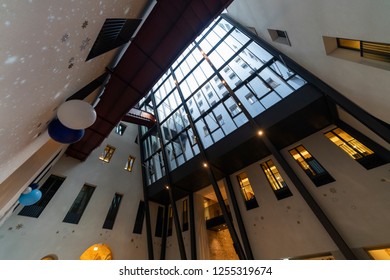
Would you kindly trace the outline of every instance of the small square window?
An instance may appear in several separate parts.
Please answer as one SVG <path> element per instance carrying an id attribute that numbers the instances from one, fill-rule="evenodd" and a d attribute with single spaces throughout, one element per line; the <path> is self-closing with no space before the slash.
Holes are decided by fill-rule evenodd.
<path id="1" fill-rule="evenodd" d="M 119 135 L 123 135 L 125 130 L 128 127 L 125 124 L 121 123 L 119 123 L 115 128 L 115 133 Z"/>
<path id="2" fill-rule="evenodd" d="M 268 29 L 268 31 L 271 37 L 272 41 L 280 43 L 291 46 L 291 44 L 288 36 L 286 31 L 282 30 Z"/>
<path id="3" fill-rule="evenodd" d="M 112 146 L 108 145 L 107 145 L 104 150 L 104 151 L 99 158 L 101 160 L 108 163 L 111 159 L 116 148 Z"/>

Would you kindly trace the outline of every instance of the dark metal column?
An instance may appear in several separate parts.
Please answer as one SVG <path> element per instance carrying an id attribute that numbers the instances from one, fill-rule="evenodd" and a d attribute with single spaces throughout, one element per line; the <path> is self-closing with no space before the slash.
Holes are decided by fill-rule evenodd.
<path id="1" fill-rule="evenodd" d="M 166 205 L 164 207 L 164 217 L 163 228 L 163 232 L 161 244 L 160 260 L 165 260 L 166 255 L 166 251 L 167 233 L 168 218 L 169 212 L 169 207 L 170 206 Z"/>
<path id="2" fill-rule="evenodd" d="M 172 191 L 171 187 L 167 186 L 167 187 L 169 194 L 171 205 L 173 212 L 173 217 L 176 231 L 180 254 L 182 260 L 186 260 L 187 259 L 186 255 L 185 248 L 182 235 L 178 213 L 175 200 L 174 200 Z"/>
<path id="3" fill-rule="evenodd" d="M 266 135 L 263 135 L 262 138 L 268 148 L 291 180 L 306 202 L 321 223 L 332 239 L 338 247 L 343 255 L 348 259 L 352 260 L 356 260 L 357 258 L 350 248 L 328 218 L 321 208 L 309 192 L 306 187 L 298 177 L 280 152 L 275 147 L 271 142 Z"/>
<path id="4" fill-rule="evenodd" d="M 177 239 L 181 257 L 183 260 L 187 259 L 186 256 L 184 244 L 178 216 L 177 209 L 173 195 L 172 190 L 174 187 L 171 178 L 169 170 L 169 166 L 167 158 L 165 146 L 162 140 L 162 133 L 158 115 L 156 103 L 154 95 L 152 93 L 151 99 L 153 106 L 154 113 L 157 120 L 156 124 L 159 137 L 160 144 L 162 151 L 162 155 L 164 163 L 165 169 L 166 175 L 165 173 L 165 178 L 167 182 L 167 188 L 169 192 L 169 196 L 174 216 L 174 220 L 177 234 Z"/>
<path id="5" fill-rule="evenodd" d="M 151 227 L 150 211 L 149 204 L 149 196 L 148 192 L 146 178 L 145 167 L 142 163 L 142 175 L 143 187 L 143 191 L 145 206 L 145 210 L 146 230 L 147 238 L 148 256 L 149 260 L 154 260 L 154 256 L 153 241 Z M 142 149 L 142 145 L 140 145 L 140 149 L 141 161 L 143 164 L 144 160 L 144 155 Z M 142 128 L 138 127 L 139 135 L 141 135 L 141 129 Z"/>
<path id="6" fill-rule="evenodd" d="M 195 209 L 194 204 L 194 200 L 193 193 L 190 193 L 189 196 L 188 201 L 189 199 L 189 212 L 190 218 L 189 216 L 190 229 L 191 249 L 191 259 L 193 260 L 197 260 L 197 253 L 196 240 L 195 221 L 195 215 L 194 211 Z"/>
<path id="7" fill-rule="evenodd" d="M 226 176 L 225 178 L 229 195 L 232 201 L 232 204 L 233 210 L 235 214 L 238 226 L 238 227 L 241 237 L 246 255 L 248 260 L 254 260 L 253 254 L 251 248 L 249 241 L 244 224 L 242 218 L 238 205 L 236 197 L 233 188 L 232 183 L 229 176 Z"/>

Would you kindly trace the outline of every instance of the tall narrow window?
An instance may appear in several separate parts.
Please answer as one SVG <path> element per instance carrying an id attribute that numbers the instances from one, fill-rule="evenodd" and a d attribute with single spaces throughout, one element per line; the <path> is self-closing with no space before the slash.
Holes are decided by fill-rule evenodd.
<path id="1" fill-rule="evenodd" d="M 95 186 L 87 185 L 89 184 L 84 184 L 78 195 L 72 205 L 68 212 L 63 220 L 63 222 L 67 223 L 78 224 L 84 212 L 95 189 Z"/>
<path id="2" fill-rule="evenodd" d="M 340 128 L 336 128 L 324 134 L 326 137 L 339 147 L 345 152 L 352 158 L 358 162 L 367 169 L 371 169 L 384 164 L 384 160 L 377 155 L 373 151 L 357 140 Z"/>
<path id="3" fill-rule="evenodd" d="M 321 165 L 302 145 L 301 145 L 289 151 L 290 153 L 313 182 L 317 187 L 335 181 L 334 179 Z"/>
<path id="4" fill-rule="evenodd" d="M 38 218 L 42 212 L 48 204 L 59 188 L 62 184 L 66 177 L 62 177 L 54 175 L 50 175 L 50 176 L 45 182 L 40 189 L 41 193 L 42 191 L 42 196 L 40 200 L 36 203 L 32 205 L 23 207 L 21 211 L 20 211 L 18 215 L 31 217 Z"/>
<path id="5" fill-rule="evenodd" d="M 108 145 L 105 148 L 103 154 L 98 158 L 101 160 L 108 163 L 111 159 L 114 153 L 116 148 L 112 146 Z"/>
<path id="6" fill-rule="evenodd" d="M 138 209 L 134 226 L 133 231 L 133 233 L 140 234 L 142 233 L 143 224 L 145 211 L 145 205 L 144 201 L 141 200 L 139 204 L 139 205 Z"/>
<path id="7" fill-rule="evenodd" d="M 103 226 L 103 228 L 108 229 L 112 229 L 114 225 L 115 220 L 119 209 L 119 206 L 121 202 L 123 195 L 121 194 L 115 193 L 115 194 L 105 220 Z"/>
<path id="8" fill-rule="evenodd" d="M 171 236 L 172 235 L 173 221 L 173 210 L 171 206 L 169 206 L 168 215 L 168 229 L 167 236 Z"/>
<path id="9" fill-rule="evenodd" d="M 266 176 L 268 181 L 272 188 L 278 200 L 279 200 L 292 196 L 292 194 L 287 185 L 281 176 L 278 170 L 271 159 L 266 162 L 261 164 L 261 166 Z"/>
<path id="10" fill-rule="evenodd" d="M 246 173 L 244 172 L 236 176 L 240 185 L 242 196 L 243 196 L 246 207 L 247 211 L 248 210 L 259 207 L 258 203 L 255 196 L 248 177 Z"/>
<path id="11" fill-rule="evenodd" d="M 164 213 L 164 208 L 160 206 L 158 208 L 156 224 L 155 235 L 157 237 L 162 237 L 163 229 Z"/>
<path id="12" fill-rule="evenodd" d="M 182 216 L 182 225 L 183 229 L 182 230 L 183 232 L 188 230 L 189 226 L 188 217 L 188 199 L 184 199 L 186 200 L 183 200 L 183 206 L 182 204 L 183 209 Z"/>
<path id="13" fill-rule="evenodd" d="M 129 156 L 124 169 L 130 172 L 132 171 L 135 159 L 135 157 L 134 157 L 130 155 L 131 156 Z"/>

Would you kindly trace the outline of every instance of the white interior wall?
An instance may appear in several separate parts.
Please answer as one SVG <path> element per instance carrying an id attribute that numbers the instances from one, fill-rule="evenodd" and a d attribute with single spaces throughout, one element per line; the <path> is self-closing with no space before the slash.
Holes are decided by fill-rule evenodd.
<path id="1" fill-rule="evenodd" d="M 362 64 L 351 62 L 326 55 L 322 36 L 346 38 L 385 43 L 390 43 L 390 34 L 387 29 L 390 24 L 390 1 L 342 0 L 317 1 L 301 0 L 290 1 L 278 0 L 235 0 L 227 9 L 228 13 L 239 22 L 245 26 L 254 27 L 259 36 L 271 44 L 357 104 L 378 118 L 386 122 L 390 123 L 390 113 L 388 109 L 390 102 L 390 86 L 389 71 Z M 286 30 L 292 45 L 290 46 L 271 41 L 270 35 L 266 29 Z"/>
<path id="2" fill-rule="evenodd" d="M 283 155 L 349 246 L 359 252 L 361 258 L 368 257 L 361 254 L 361 248 L 377 246 L 389 243 L 390 230 L 388 226 L 390 219 L 387 214 L 390 209 L 388 199 L 390 192 L 389 183 L 381 180 L 384 176 L 388 175 L 389 164 L 368 170 L 361 166 L 325 137 L 322 134 L 334 127 L 329 127 L 282 150 Z M 338 258 L 342 258 L 336 246 L 279 165 L 273 158 L 269 157 L 273 160 L 294 196 L 278 201 L 272 191 L 259 164 L 269 159 L 265 158 L 233 174 L 231 178 L 245 226 L 255 259 L 279 259 L 289 257 L 296 257 L 331 252 Z M 322 186 L 316 187 L 287 151 L 301 144 L 317 159 L 336 181 Z M 243 171 L 246 171 L 260 207 L 247 211 L 241 198 L 240 189 L 236 176 Z"/>
<path id="3" fill-rule="evenodd" d="M 48 254 L 55 254 L 61 259 L 78 259 L 83 252 L 90 246 L 96 243 L 107 243 L 112 250 L 114 259 L 147 259 L 147 249 L 146 234 L 132 234 L 139 203 L 143 199 L 140 157 L 138 144 L 133 143 L 138 130 L 137 125 L 129 124 L 123 136 L 112 133 L 90 156 L 84 163 L 70 157 L 63 156 L 47 175 L 52 174 L 66 177 L 64 182 L 42 213 L 39 218 L 24 217 L 16 215 L 21 209 L 21 205 L 0 229 L 0 259 L 39 259 Z M 62 221 L 84 183 L 95 185 L 96 188 L 78 225 L 65 223 Z M 123 194 L 123 198 L 112 230 L 102 228 L 105 219 L 113 197 L 116 192 Z M 107 143 L 114 146 L 116 150 L 110 162 L 106 163 L 98 159 Z M 132 173 L 123 169 L 129 155 L 133 155 L 136 158 Z M 21 229 L 17 229 L 17 225 L 22 225 Z"/>

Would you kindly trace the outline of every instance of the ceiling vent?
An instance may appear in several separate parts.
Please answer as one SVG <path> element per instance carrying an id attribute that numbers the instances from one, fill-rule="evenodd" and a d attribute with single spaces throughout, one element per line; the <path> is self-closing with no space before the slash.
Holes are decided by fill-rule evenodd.
<path id="1" fill-rule="evenodd" d="M 141 19 L 106 19 L 90 52 L 86 60 L 87 61 L 93 58 L 129 42 L 141 22 Z"/>

